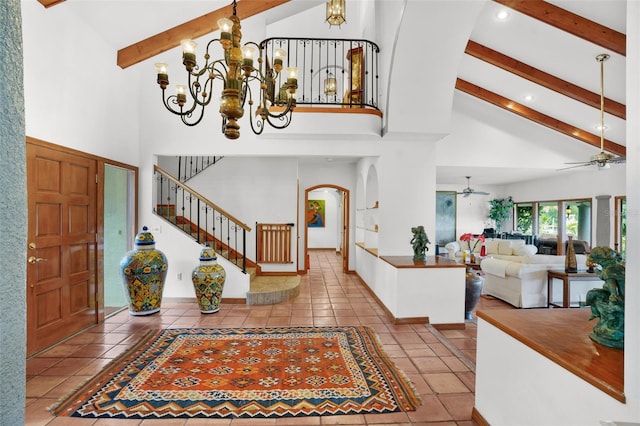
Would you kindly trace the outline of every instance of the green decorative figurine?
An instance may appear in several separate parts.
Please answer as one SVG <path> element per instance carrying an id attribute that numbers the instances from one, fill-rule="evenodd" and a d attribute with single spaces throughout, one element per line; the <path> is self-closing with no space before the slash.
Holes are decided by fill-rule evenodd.
<path id="1" fill-rule="evenodd" d="M 589 262 L 597 264 L 599 272 L 599 277 L 604 281 L 603 288 L 588 290 L 586 297 L 586 305 L 591 306 L 591 315 L 589 319 L 599 318 L 598 324 L 596 324 L 589 336 L 592 340 L 604 346 L 623 349 L 624 343 L 625 262 L 623 256 L 609 247 L 594 247 L 589 256 Z"/>
<path id="2" fill-rule="evenodd" d="M 425 253 L 428 249 L 427 245 L 430 243 L 423 226 L 417 226 L 411 228 L 413 234 L 413 238 L 411 239 L 411 243 L 413 246 L 414 253 L 413 260 L 416 261 L 422 261 L 426 259 L 426 255 Z"/>

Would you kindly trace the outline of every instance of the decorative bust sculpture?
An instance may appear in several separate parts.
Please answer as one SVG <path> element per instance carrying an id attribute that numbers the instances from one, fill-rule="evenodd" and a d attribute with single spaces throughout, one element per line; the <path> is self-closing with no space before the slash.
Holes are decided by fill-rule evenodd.
<path id="1" fill-rule="evenodd" d="M 425 260 L 426 256 L 425 252 L 429 250 L 427 246 L 430 242 L 427 236 L 423 226 L 417 226 L 411 228 L 413 234 L 413 238 L 411 239 L 411 243 L 413 246 L 414 253 L 413 260 Z"/>
<path id="2" fill-rule="evenodd" d="M 625 264 L 623 256 L 609 247 L 595 247 L 589 255 L 588 262 L 598 265 L 599 277 L 604 281 L 603 288 L 588 290 L 585 304 L 591 307 L 591 315 L 589 319 L 599 318 L 598 324 L 595 325 L 589 337 L 594 341 L 607 347 L 624 348 L 624 319 L 625 285 Z"/>

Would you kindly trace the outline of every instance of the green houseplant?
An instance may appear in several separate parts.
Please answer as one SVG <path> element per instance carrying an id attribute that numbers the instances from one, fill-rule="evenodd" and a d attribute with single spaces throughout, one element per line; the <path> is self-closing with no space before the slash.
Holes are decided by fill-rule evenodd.
<path id="1" fill-rule="evenodd" d="M 494 199 L 489 201 L 490 205 L 488 217 L 495 222 L 496 229 L 497 233 L 501 233 L 503 222 L 509 218 L 512 212 L 514 205 L 513 198 L 510 196 L 500 199 Z"/>

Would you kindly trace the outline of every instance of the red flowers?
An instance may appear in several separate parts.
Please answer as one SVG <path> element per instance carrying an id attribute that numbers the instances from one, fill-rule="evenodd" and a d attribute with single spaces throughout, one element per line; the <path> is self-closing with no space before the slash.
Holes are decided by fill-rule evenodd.
<path id="1" fill-rule="evenodd" d="M 484 235 L 479 235 L 476 241 L 476 239 L 473 234 L 469 233 L 465 233 L 460 236 L 460 241 L 466 241 L 471 252 L 474 252 L 477 245 L 480 241 L 484 243 L 485 239 Z M 471 244 L 475 239 L 475 244 L 471 248 Z"/>

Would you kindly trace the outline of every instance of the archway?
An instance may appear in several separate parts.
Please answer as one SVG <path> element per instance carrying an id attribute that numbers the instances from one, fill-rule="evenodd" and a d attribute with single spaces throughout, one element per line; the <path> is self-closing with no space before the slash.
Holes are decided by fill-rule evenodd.
<path id="1" fill-rule="evenodd" d="M 350 227 L 350 191 L 343 187 L 331 184 L 321 184 L 312 187 L 306 188 L 305 191 L 304 207 L 306 211 L 304 215 L 304 259 L 305 265 L 304 270 L 308 271 L 310 267 L 308 254 L 309 246 L 309 226 L 311 217 L 307 213 L 309 209 L 309 194 L 319 189 L 332 189 L 338 192 L 340 196 L 339 208 L 336 216 L 339 220 L 340 237 L 339 238 L 339 249 L 342 259 L 342 268 L 343 272 L 348 272 L 349 259 Z"/>

